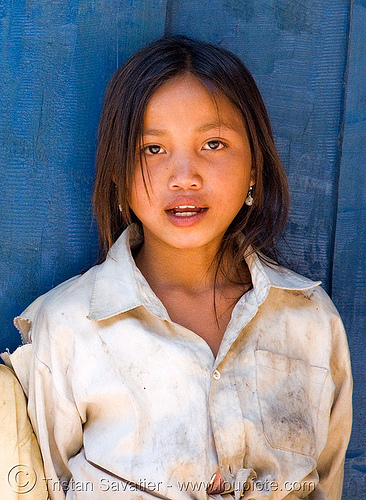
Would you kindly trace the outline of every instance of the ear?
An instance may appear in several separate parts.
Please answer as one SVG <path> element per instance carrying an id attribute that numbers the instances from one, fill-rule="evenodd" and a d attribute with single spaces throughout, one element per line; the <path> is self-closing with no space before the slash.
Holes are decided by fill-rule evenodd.
<path id="1" fill-rule="evenodd" d="M 253 187 L 256 183 L 256 177 L 257 169 L 253 166 L 251 167 L 250 176 L 250 187 Z"/>
<path id="2" fill-rule="evenodd" d="M 111 177 L 112 181 L 115 185 L 117 185 L 116 178 L 117 177 L 113 174 Z"/>
<path id="3" fill-rule="evenodd" d="M 260 171 L 262 171 L 263 167 L 263 155 L 261 150 L 259 150 L 258 154 L 258 158 L 256 162 L 253 160 L 252 159 L 252 165 L 250 175 L 250 187 L 254 186 L 256 183 L 256 178 L 257 170 L 255 166 L 253 164 L 255 163 L 260 167 Z"/>

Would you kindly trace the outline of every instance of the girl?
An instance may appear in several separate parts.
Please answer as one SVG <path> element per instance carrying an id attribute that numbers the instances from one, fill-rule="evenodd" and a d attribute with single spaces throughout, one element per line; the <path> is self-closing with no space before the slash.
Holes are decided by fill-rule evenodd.
<path id="1" fill-rule="evenodd" d="M 344 456 L 350 433 L 351 411 L 351 380 L 348 347 L 342 324 L 333 304 L 317 283 L 278 266 L 274 242 L 285 223 L 288 204 L 287 181 L 274 144 L 265 107 L 254 81 L 240 60 L 226 50 L 182 37 L 161 39 L 131 57 L 113 76 L 108 86 L 100 125 L 94 200 L 103 250 L 100 264 L 37 299 L 15 322 L 27 343 L 9 358 L 29 397 L 29 411 L 39 440 L 51 499 L 168 499 L 172 500 L 217 498 L 272 499 L 337 499 L 341 497 Z"/>

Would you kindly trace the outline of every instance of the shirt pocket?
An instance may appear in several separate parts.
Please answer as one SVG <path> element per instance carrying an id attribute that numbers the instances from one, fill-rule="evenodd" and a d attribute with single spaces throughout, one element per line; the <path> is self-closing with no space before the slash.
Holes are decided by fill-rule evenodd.
<path id="1" fill-rule="evenodd" d="M 318 415 L 321 408 L 323 389 L 328 372 L 326 368 L 311 365 L 302 360 L 264 350 L 257 350 L 255 354 L 256 366 L 256 382 L 262 423 L 265 436 L 271 446 L 286 451 L 294 452 L 317 458 L 317 443 L 320 438 L 318 434 Z"/>

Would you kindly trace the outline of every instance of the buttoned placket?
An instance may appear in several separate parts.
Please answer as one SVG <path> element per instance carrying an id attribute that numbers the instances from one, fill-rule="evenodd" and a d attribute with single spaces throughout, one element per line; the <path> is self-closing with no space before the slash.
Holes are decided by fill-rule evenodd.
<path id="1" fill-rule="evenodd" d="M 263 303 L 269 292 L 270 284 L 263 276 L 258 279 L 262 286 L 258 289 L 252 289 L 240 298 L 232 313 L 231 319 L 225 332 L 216 358 L 213 357 L 213 365 L 211 373 L 211 385 L 209 393 L 209 413 L 212 431 L 216 448 L 216 453 L 220 470 L 225 480 L 225 493 L 234 493 L 236 499 L 241 498 L 239 485 L 245 484 L 244 476 L 253 478 L 255 474 L 254 470 L 243 468 L 243 463 L 233 464 L 230 460 L 231 456 L 239 455 L 245 441 L 245 434 L 239 398 L 234 396 L 231 400 L 232 409 L 231 416 L 234 410 L 237 416 L 236 423 L 240 422 L 240 428 L 234 430 L 226 426 L 220 415 L 227 416 L 226 405 L 222 405 L 222 389 L 227 386 L 230 369 L 226 364 L 226 357 L 232 345 L 245 327 L 255 317 L 259 306 Z M 173 325 L 182 329 L 185 333 L 199 337 L 196 333 L 174 323 L 170 318 L 165 308 L 149 287 L 143 277 L 139 287 L 143 290 L 143 305 L 150 313 L 164 321 L 168 321 Z M 243 437 L 236 442 L 240 448 L 236 454 L 232 448 L 228 449 L 226 445 L 225 432 Z M 207 343 L 202 339 L 208 349 L 212 352 Z M 206 482 L 209 483 L 209 477 Z"/>
<path id="2" fill-rule="evenodd" d="M 256 274 L 255 278 L 256 284 L 260 286 L 250 290 L 240 298 L 233 311 L 232 316 L 222 340 L 213 368 L 212 380 L 209 397 L 209 410 L 211 423 L 220 469 L 225 481 L 225 493 L 234 492 L 237 499 L 241 498 L 241 491 L 237 484 L 243 485 L 249 477 L 253 478 L 255 474 L 252 469 L 245 469 L 243 465 L 245 444 L 245 432 L 239 398 L 235 391 L 231 389 L 230 400 L 223 404 L 230 387 L 235 386 L 230 379 L 230 373 L 233 372 L 226 359 L 231 347 L 242 331 L 256 315 L 259 307 L 265 301 L 270 289 L 270 284 L 265 275 L 261 274 L 261 269 L 252 269 L 252 273 Z M 238 449 L 227 448 L 228 439 L 224 436 L 227 431 L 232 435 L 238 436 L 236 442 Z M 236 429 L 224 423 L 229 414 L 232 422 L 236 423 Z M 232 456 L 242 456 L 241 463 L 232 463 Z M 227 404 L 230 404 L 230 412 L 227 411 Z"/>

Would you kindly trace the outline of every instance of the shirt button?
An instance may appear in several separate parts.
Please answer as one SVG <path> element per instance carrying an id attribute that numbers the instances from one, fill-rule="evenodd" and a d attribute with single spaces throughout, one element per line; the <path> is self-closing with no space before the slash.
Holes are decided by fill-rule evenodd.
<path id="1" fill-rule="evenodd" d="M 213 373 L 213 377 L 215 380 L 219 380 L 221 377 L 221 376 L 220 372 L 216 369 Z"/>

